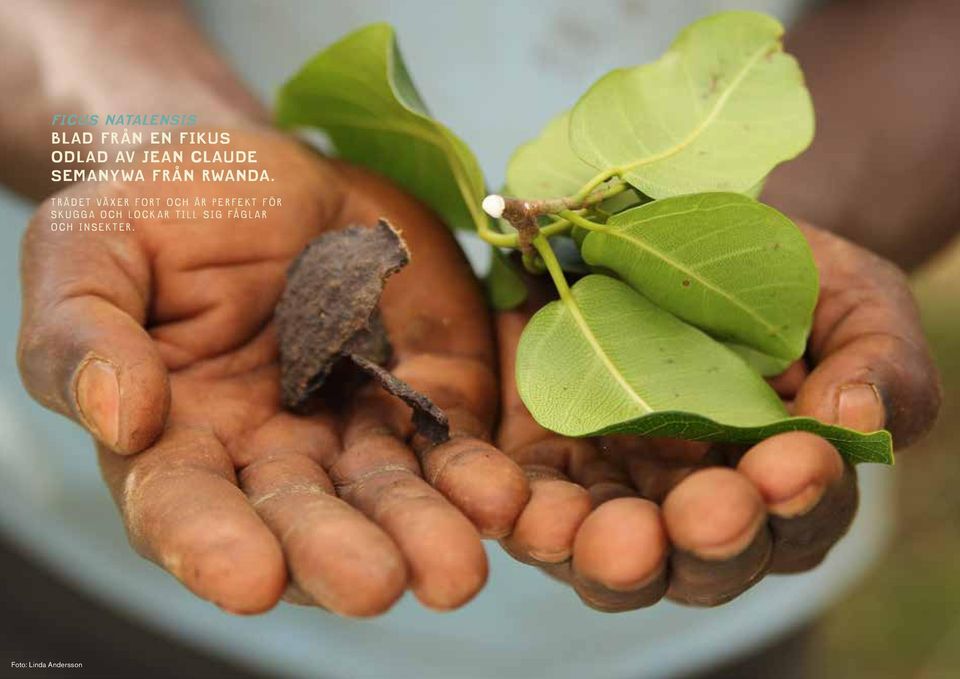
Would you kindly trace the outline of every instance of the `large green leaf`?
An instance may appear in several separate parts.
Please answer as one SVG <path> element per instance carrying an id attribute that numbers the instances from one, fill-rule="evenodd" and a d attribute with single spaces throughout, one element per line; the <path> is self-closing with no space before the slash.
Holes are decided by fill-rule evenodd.
<path id="1" fill-rule="evenodd" d="M 811 142 L 814 125 L 812 105 L 796 60 L 782 52 L 782 27 L 774 18 L 752 12 L 726 12 L 702 19 L 683 30 L 664 57 L 648 65 L 612 71 L 595 83 L 573 108 L 570 121 L 570 141 L 577 156 L 597 170 L 618 169 L 622 177 L 647 195 L 656 198 L 708 191 L 746 192 L 757 186 L 776 164 L 798 155 Z"/>
<path id="2" fill-rule="evenodd" d="M 718 338 L 741 344 L 777 358 L 792 360 L 803 354 L 818 294 L 818 277 L 808 242 L 792 222 L 776 210 L 737 193 L 708 193 L 682 196 L 655 201 L 612 216 L 603 231 L 593 231 L 583 240 L 582 255 L 587 263 L 611 270 L 662 308 Z"/>
<path id="3" fill-rule="evenodd" d="M 831 441 L 850 461 L 892 462 L 891 439 L 886 431 L 862 434 L 806 418 L 790 418 L 776 394 L 757 373 L 748 367 L 738 356 L 702 332 L 657 307 L 622 282 L 606 276 L 590 275 L 577 282 L 566 299 L 547 304 L 531 319 L 519 342 L 516 371 L 519 393 L 535 419 L 546 428 L 568 436 L 593 436 L 608 433 L 625 433 L 747 443 L 755 442 L 782 431 L 809 430 Z"/>
<path id="4" fill-rule="evenodd" d="M 595 168 L 582 160 L 574 153 L 569 141 L 569 128 L 570 112 L 567 111 L 552 119 L 537 138 L 519 147 L 510 158 L 507 170 L 507 190 L 510 195 L 531 199 L 560 197 L 574 194 L 598 172 Z"/>
<path id="5" fill-rule="evenodd" d="M 383 23 L 369 26 L 348 35 L 316 56 L 282 87 L 277 103 L 277 121 L 282 127 L 310 126 L 324 129 L 342 157 L 380 172 L 433 208 L 450 226 L 460 229 L 475 229 L 480 221 L 488 219 L 479 208 L 485 192 L 483 176 L 475 158 L 466 145 L 447 128 L 430 117 L 411 80 L 397 48 L 393 28 Z"/>
<path id="6" fill-rule="evenodd" d="M 553 198 L 574 195 L 597 174 L 596 169 L 583 161 L 573 152 L 569 139 L 569 126 L 570 112 L 566 111 L 550 121 L 539 137 L 519 147 L 510 158 L 507 170 L 507 183 L 505 190 L 509 195 L 529 199 Z M 593 208 L 600 213 L 611 214 L 650 200 L 633 188 L 629 189 L 604 200 Z"/>

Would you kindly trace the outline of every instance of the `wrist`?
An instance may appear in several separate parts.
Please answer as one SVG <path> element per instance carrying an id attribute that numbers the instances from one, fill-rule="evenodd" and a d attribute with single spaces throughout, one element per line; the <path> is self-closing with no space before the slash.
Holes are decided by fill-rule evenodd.
<path id="1" fill-rule="evenodd" d="M 236 129 L 266 127 L 271 119 L 267 108 L 252 95 L 198 31 L 180 3 L 138 3 L 134 5 L 106 0 L 78 5 L 36 3 L 9 7 L 19 30 L 15 33 L 0 29 L 0 56 L 15 58 L 16 66 L 11 73 L 31 73 L 29 80 L 0 83 L 9 86 L 9 96 L 0 103 L 0 115 L 6 122 L 0 133 L 0 180 L 24 195 L 38 199 L 63 186 L 51 181 L 51 132 L 93 132 L 93 141 L 85 150 L 114 152 L 120 149 L 113 142 L 102 143 L 101 131 L 123 132 L 125 124 L 102 125 L 107 115 L 157 117 L 158 122 L 134 122 L 126 128 L 145 132 L 166 126 L 159 116 L 194 116 L 194 127 Z M 98 124 L 87 121 L 78 125 L 57 124 L 54 115 L 82 118 L 97 115 Z M 91 40 L 102 40 L 94 49 L 90 49 Z"/>

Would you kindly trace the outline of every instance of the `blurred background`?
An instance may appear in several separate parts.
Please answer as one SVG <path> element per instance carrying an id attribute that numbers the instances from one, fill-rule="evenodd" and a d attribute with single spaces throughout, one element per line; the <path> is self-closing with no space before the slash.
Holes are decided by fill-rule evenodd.
<path id="1" fill-rule="evenodd" d="M 955 245 L 914 276 L 914 288 L 921 305 L 924 322 L 943 379 L 944 401 L 939 421 L 929 437 L 911 449 L 899 453 L 893 473 L 896 487 L 895 530 L 884 556 L 872 566 L 867 577 L 831 608 L 814 630 L 816 676 L 841 678 L 912 677 L 928 679 L 960 676 L 960 494 L 960 303 L 960 242 Z"/>

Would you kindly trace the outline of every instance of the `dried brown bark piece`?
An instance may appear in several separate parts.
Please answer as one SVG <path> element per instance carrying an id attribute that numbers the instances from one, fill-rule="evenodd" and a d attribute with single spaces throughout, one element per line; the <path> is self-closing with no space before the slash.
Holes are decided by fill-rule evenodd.
<path id="1" fill-rule="evenodd" d="M 443 443 L 449 439 L 449 425 L 447 416 L 425 395 L 417 391 L 405 382 L 375 363 L 361 356 L 354 354 L 348 356 L 354 364 L 376 380 L 388 392 L 401 399 L 413 409 L 412 421 L 418 433 L 434 444 Z"/>
<path id="2" fill-rule="evenodd" d="M 281 363 L 281 399 L 284 407 L 297 411 L 304 411 L 313 395 L 319 391 L 334 365 L 345 357 L 414 409 L 413 420 L 418 431 L 435 443 L 448 439 L 447 418 L 430 400 L 381 367 L 389 358 L 390 346 L 377 309 L 386 279 L 409 263 L 410 254 L 401 236 L 385 219 L 373 227 L 352 227 L 328 233 L 311 241 L 290 267 L 287 274 L 287 284 L 275 311 Z"/>

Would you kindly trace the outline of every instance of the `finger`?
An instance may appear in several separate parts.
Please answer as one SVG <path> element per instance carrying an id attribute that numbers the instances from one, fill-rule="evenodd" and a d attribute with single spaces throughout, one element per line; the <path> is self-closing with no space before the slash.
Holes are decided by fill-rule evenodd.
<path id="1" fill-rule="evenodd" d="M 640 496 L 659 504 L 677 484 L 698 469 L 724 463 L 718 447 L 702 442 L 657 437 L 643 438 L 632 436 L 607 436 L 602 439 L 602 446 L 607 456 L 619 460 L 626 469 L 633 484 Z"/>
<path id="2" fill-rule="evenodd" d="M 585 603 L 600 610 L 611 612 L 630 610 L 651 605 L 660 600 L 667 588 L 667 565 L 668 543 L 658 507 L 652 502 L 637 498 L 618 498 L 602 504 L 585 519 L 576 535 L 572 565 L 574 587 Z"/>
<path id="3" fill-rule="evenodd" d="M 474 361 L 431 355 L 415 355 L 399 363 L 393 371 L 395 375 L 429 397 L 444 411 L 450 422 L 452 439 L 435 447 L 414 437 L 409 407 L 399 399 L 375 387 L 366 388 L 355 398 L 354 412 L 367 412 L 375 415 L 375 420 L 365 426 L 387 428 L 399 441 L 409 441 L 418 452 L 422 472 L 427 481 L 469 518 L 484 537 L 500 537 L 510 532 L 521 509 L 529 497 L 529 486 L 518 466 L 485 440 L 488 426 L 473 414 L 489 406 L 494 390 L 488 370 Z"/>
<path id="4" fill-rule="evenodd" d="M 589 514 L 594 504 L 609 498 L 614 484 L 595 463 L 599 458 L 592 442 L 561 437 L 540 427 L 522 403 L 516 389 L 514 355 L 527 315 L 521 312 L 499 314 L 497 323 L 502 369 L 501 388 L 503 411 L 498 437 L 499 446 L 523 468 L 530 481 L 531 497 L 519 517 L 512 533 L 501 542 L 505 550 L 520 561 L 537 565 L 561 564 L 572 556 L 574 539 L 580 526 Z M 571 482 L 569 474 L 575 474 L 577 483 Z"/>
<path id="5" fill-rule="evenodd" d="M 584 445 L 572 446 L 568 457 L 567 466 L 568 473 L 572 480 L 588 489 L 594 508 L 604 503 L 617 498 L 628 497 L 636 497 L 638 493 L 629 476 L 626 464 L 607 455 L 602 441 L 584 441 Z"/>
<path id="6" fill-rule="evenodd" d="M 698 469 L 720 463 L 715 449 L 705 443 L 657 437 L 643 438 L 632 436 L 604 436 L 600 444 L 605 456 L 626 467 L 633 484 L 640 496 L 648 500 L 647 505 L 660 513 L 658 505 L 674 487 Z M 588 591 L 594 599 L 606 604 L 604 610 L 624 610 L 650 605 L 661 598 L 669 585 L 667 562 L 668 554 L 667 541 L 661 518 L 660 523 L 663 535 L 662 565 L 631 593 L 625 594 L 616 587 L 614 576 L 606 575 L 607 584 L 595 584 L 599 576 L 593 576 L 593 585 Z M 606 555 L 602 550 L 602 544 L 616 545 L 616 538 L 605 537 L 598 540 L 598 569 L 617 567 L 616 556 L 608 546 Z M 622 522 L 614 517 L 606 531 L 612 533 L 622 529 Z M 650 554 L 656 554 L 656 541 L 648 539 Z M 580 577 L 581 582 L 591 580 Z M 639 531 L 630 534 L 635 538 Z"/>
<path id="7" fill-rule="evenodd" d="M 387 282 L 382 299 L 381 313 L 396 354 L 395 374 L 432 398 L 449 416 L 455 441 L 423 452 L 424 476 L 471 519 L 484 536 L 496 537 L 508 533 L 528 498 L 529 488 L 520 467 L 487 443 L 497 411 L 495 356 L 489 316 L 480 287 L 449 230 L 439 223 L 432 214 L 388 184 L 356 168 L 343 167 L 343 177 L 350 188 L 339 221 L 369 223 L 385 216 L 401 230 L 412 255 L 410 264 Z M 409 420 L 409 411 L 393 398 L 393 409 Z"/>
<path id="8" fill-rule="evenodd" d="M 24 237 L 22 253 L 23 311 L 18 350 L 18 364 L 26 389 L 43 405 L 80 422 L 106 447 L 118 453 L 138 452 L 153 442 L 163 429 L 169 407 L 169 388 L 167 370 L 143 325 L 147 313 L 150 275 L 148 263 L 137 242 L 135 233 L 52 232 L 49 227 L 50 202 L 38 209 Z M 118 186 L 103 191 L 123 191 Z"/>
<path id="9" fill-rule="evenodd" d="M 589 491 L 594 507 L 614 497 L 633 496 L 635 492 L 622 465 L 612 464 L 592 440 L 573 439 L 560 436 L 541 427 L 534 419 L 520 398 L 516 385 L 515 364 L 516 350 L 523 330 L 530 315 L 529 310 L 498 313 L 497 321 L 498 341 L 501 357 L 501 401 L 503 410 L 497 440 L 501 448 L 521 466 L 537 468 L 546 467 L 556 470 Z"/>
<path id="10" fill-rule="evenodd" d="M 412 591 L 425 606 L 441 610 L 459 607 L 475 595 L 486 581 L 487 561 L 478 534 L 470 521 L 420 476 L 420 467 L 414 454 L 390 427 L 389 411 L 378 410 L 371 398 L 361 399 L 351 408 L 344 430 L 344 451 L 329 472 L 340 496 L 365 514 L 391 536 L 408 562 Z M 363 393 L 370 394 L 372 389 L 366 388 Z"/>
<path id="11" fill-rule="evenodd" d="M 419 448 L 424 477 L 469 518 L 484 537 L 498 538 L 510 533 L 520 512 L 530 498 L 530 488 L 523 473 L 517 464 L 488 442 L 496 400 L 496 381 L 489 368 L 475 361 L 425 354 L 406 358 L 398 364 L 394 372 L 416 389 L 428 395 L 448 416 L 454 438 L 447 443 L 433 447 Z"/>
<path id="12" fill-rule="evenodd" d="M 260 516 L 280 541 L 292 580 L 291 591 L 299 595 L 299 603 L 312 602 L 341 615 L 364 617 L 386 612 L 404 592 L 407 582 L 406 564 L 399 549 L 388 535 L 361 513 L 336 496 L 333 484 L 320 463 L 337 457 L 339 444 L 332 420 L 319 417 L 301 417 L 281 413 L 265 423 L 242 444 L 241 456 L 247 459 L 240 474 L 241 486 Z"/>
<path id="13" fill-rule="evenodd" d="M 581 486 L 571 482 L 553 468 L 527 466 L 526 471 L 530 480 L 531 498 L 521 513 L 511 534 L 503 539 L 501 543 L 507 552 L 518 560 L 535 565 L 562 563 L 572 557 L 574 539 L 580 526 L 590 513 L 592 508 L 590 494 Z"/>
<path id="14" fill-rule="evenodd" d="M 567 474 L 570 467 L 570 460 L 581 456 L 594 455 L 590 441 L 566 439 L 552 434 L 546 438 L 526 444 L 518 449 L 511 448 L 508 440 L 500 445 L 521 465 L 530 482 L 531 494 L 511 533 L 501 541 L 505 549 L 518 560 L 537 565 L 561 563 L 571 557 L 574 539 L 580 525 L 591 511 L 595 501 L 592 489 L 571 481 Z"/>
<path id="15" fill-rule="evenodd" d="M 809 569 L 820 563 L 830 549 L 848 530 L 857 509 L 857 489 L 855 472 L 851 466 L 845 465 L 836 449 L 825 440 L 806 432 L 793 432 L 769 438 L 746 452 L 737 469 L 756 486 L 764 500 L 770 517 L 770 527 L 773 539 L 772 572 L 795 572 Z"/>
<path id="16" fill-rule="evenodd" d="M 623 611 L 658 602 L 666 588 L 666 563 L 667 543 L 657 507 L 649 502 L 630 497 L 635 493 L 623 468 L 600 455 L 594 441 L 563 438 L 538 426 L 517 394 L 514 374 L 516 346 L 529 314 L 513 311 L 498 316 L 498 335 L 501 351 L 503 412 L 498 440 L 502 448 L 522 465 L 532 479 L 532 496 L 519 519 L 513 534 L 503 542 L 507 551 L 520 560 L 539 565 L 550 574 L 572 585 L 584 602 L 600 611 Z M 568 474 L 576 483 L 565 480 Z"/>
<path id="17" fill-rule="evenodd" d="M 889 428 L 899 447 L 907 446 L 930 428 L 941 404 L 938 377 L 921 329 L 918 311 L 903 274 L 895 266 L 864 250 L 819 230 L 806 228 L 807 233 L 821 270 L 821 294 L 810 340 L 810 351 L 816 367 L 803 384 L 795 401 L 795 413 L 863 431 Z"/>
<path id="18" fill-rule="evenodd" d="M 809 372 L 805 364 L 802 360 L 796 360 L 782 373 L 767 380 L 781 398 L 788 401 L 792 401 L 795 397 L 807 376 Z"/>
<path id="19" fill-rule="evenodd" d="M 662 508 L 667 531 L 674 548 L 670 561 L 670 598 L 683 603 L 701 606 L 712 606 L 727 602 L 761 579 L 768 566 L 772 548 L 763 500 L 757 490 L 746 477 L 730 469 L 715 467 L 697 471 L 686 478 L 667 496 Z"/>
<path id="20" fill-rule="evenodd" d="M 120 509 L 131 543 L 138 552 L 165 568 L 195 594 L 233 613 L 257 613 L 271 608 L 279 599 L 286 585 L 286 569 L 280 545 L 258 516 L 236 484 L 233 465 L 219 441 L 208 431 L 171 427 L 153 447 L 136 456 L 122 457 L 100 447 L 99 458 L 103 475 Z"/>

